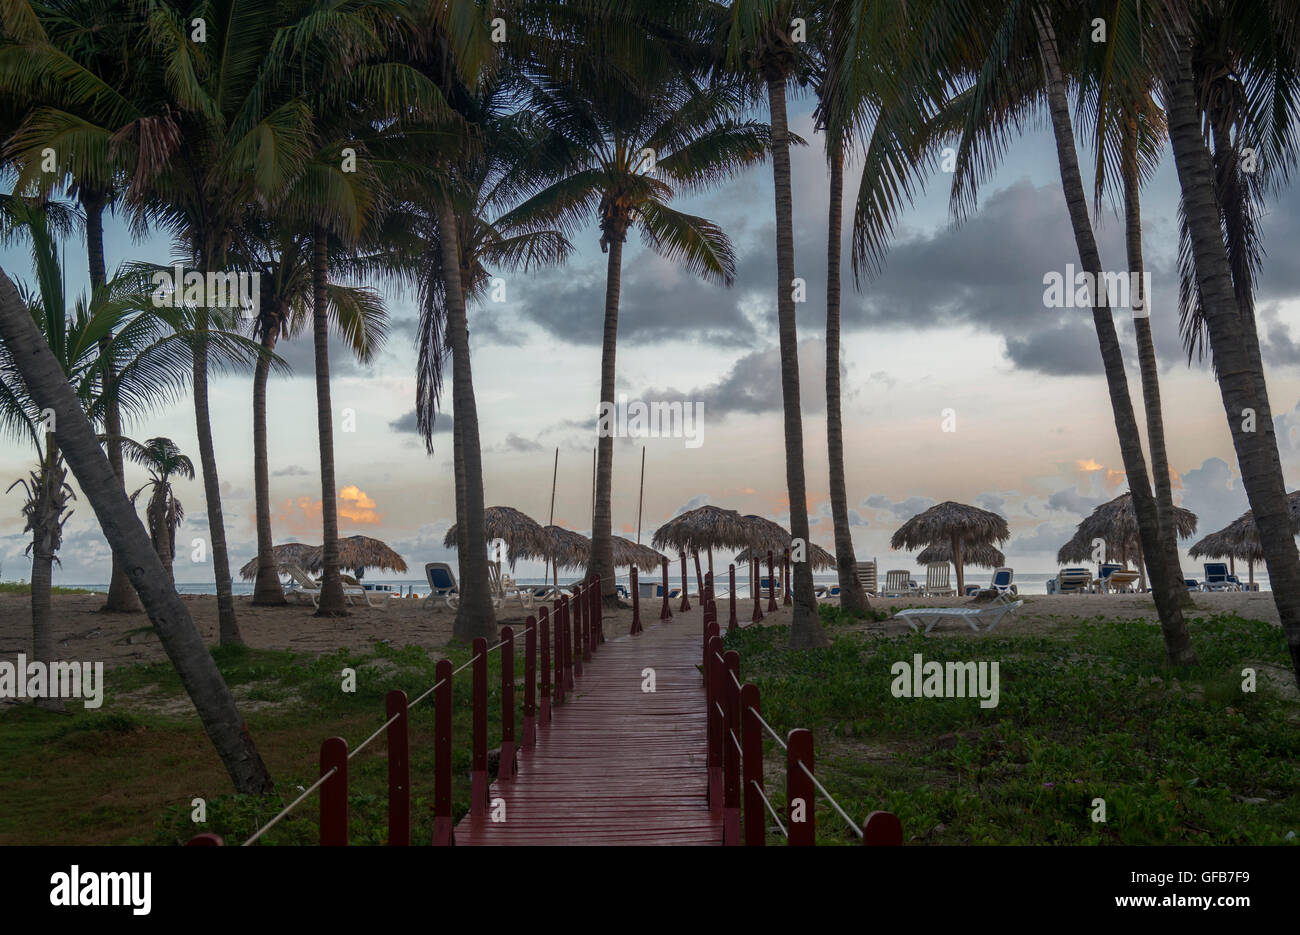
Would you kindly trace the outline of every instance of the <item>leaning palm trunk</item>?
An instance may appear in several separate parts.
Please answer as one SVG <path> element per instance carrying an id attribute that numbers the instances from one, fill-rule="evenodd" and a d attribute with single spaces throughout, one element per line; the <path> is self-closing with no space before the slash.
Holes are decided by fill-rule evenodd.
<path id="1" fill-rule="evenodd" d="M 607 604 L 617 604 L 613 558 L 612 523 L 612 470 L 615 421 L 611 418 L 606 426 L 610 430 L 599 432 L 593 523 L 588 578 L 600 577 L 602 601 Z M 603 416 L 606 408 L 614 405 L 616 367 L 615 363 L 621 280 L 621 261 L 626 225 L 613 220 L 606 227 L 605 238 L 608 245 L 607 284 L 602 347 L 600 393 L 600 410 Z"/>
<path id="2" fill-rule="evenodd" d="M 829 220 L 827 266 L 828 271 L 827 294 L 826 359 L 827 423 L 830 493 L 841 610 L 855 617 L 864 617 L 871 611 L 868 599 L 856 574 L 856 562 L 848 515 L 841 413 L 840 368 L 840 281 L 844 153 L 842 144 L 835 143 L 831 155 Z"/>
<path id="3" fill-rule="evenodd" d="M 197 329 L 199 333 L 193 346 L 192 361 L 193 393 L 197 435 L 207 511 L 218 608 L 219 635 L 220 645 L 244 645 L 236 619 L 220 491 L 211 426 L 208 396 L 208 376 L 206 334 L 208 330 L 207 309 L 199 309 Z"/>
<path id="4" fill-rule="evenodd" d="M 319 447 L 322 493 L 322 562 L 323 570 L 317 616 L 344 616 L 348 614 L 340 573 L 338 543 L 337 490 L 335 480 L 333 437 L 333 417 L 329 375 L 327 285 L 328 264 L 326 232 L 318 225 L 313 235 L 312 283 L 313 287 L 313 330 Z"/>
<path id="5" fill-rule="evenodd" d="M 267 385 L 271 363 L 269 354 L 274 350 L 278 336 L 278 315 L 274 314 L 268 320 L 275 323 L 264 328 L 261 343 L 266 354 L 259 356 L 255 366 L 253 386 L 253 416 L 254 480 L 258 560 L 252 604 L 286 604 L 273 553 L 273 543 L 269 486 L 269 465 L 267 431 Z"/>
<path id="6" fill-rule="evenodd" d="M 86 236 L 90 279 L 92 292 L 106 285 L 106 266 L 104 257 L 103 228 L 104 197 L 86 188 L 79 198 L 86 216 Z M 139 613 L 143 609 L 124 571 L 114 558 L 112 565 L 108 595 L 103 610 L 108 612 Z M 125 487 L 124 461 L 122 452 L 120 408 L 115 397 L 110 395 L 106 400 L 104 426 L 108 439 L 107 446 L 109 460 L 117 477 L 122 480 L 124 493 Z M 101 354 L 107 354 L 112 335 L 106 335 L 99 340 Z M 115 376 L 110 362 L 106 375 L 106 382 L 111 382 Z"/>
<path id="7" fill-rule="evenodd" d="M 1140 197 L 1136 158 L 1137 136 L 1136 122 L 1131 118 L 1125 130 L 1123 177 L 1126 229 L 1126 249 L 1129 271 L 1137 285 L 1138 293 L 1145 315 L 1134 317 L 1134 323 L 1151 464 L 1154 485 L 1161 552 L 1156 558 L 1165 562 L 1168 581 L 1174 599 L 1185 608 L 1194 604 L 1185 585 L 1178 555 L 1171 481 L 1165 439 L 1157 363 L 1150 323 L 1150 296 L 1144 295 L 1142 235 Z"/>
<path id="8" fill-rule="evenodd" d="M 771 133 L 774 176 L 778 285 L 778 315 L 786 459 L 786 471 L 790 510 L 790 529 L 793 539 L 808 543 L 809 532 L 803 456 L 798 367 L 798 350 L 794 304 L 792 289 L 795 276 L 790 157 L 784 77 L 768 77 L 767 84 L 771 121 Z M 819 619 L 810 562 L 804 561 L 793 564 L 794 602 L 791 629 L 791 644 L 795 649 L 829 645 Z"/>
<path id="9" fill-rule="evenodd" d="M 450 205 L 444 202 L 438 205 L 438 221 L 442 254 L 447 308 L 447 338 L 452 350 L 453 382 L 453 423 L 459 436 L 465 475 L 464 550 L 460 557 L 460 601 L 453 627 L 453 637 L 466 642 L 478 637 L 496 638 L 497 630 L 489 583 L 486 551 L 481 450 L 473 388 L 465 304 L 459 265 L 459 241 L 455 216 Z"/>
<path id="10" fill-rule="evenodd" d="M 1296 679 L 1300 685 L 1300 556 L 1296 548 L 1268 398 L 1261 369 L 1255 362 L 1233 287 L 1232 274 L 1224 242 L 1211 162 L 1202 137 L 1200 114 L 1190 66 L 1190 48 L 1183 38 L 1165 66 L 1165 98 L 1167 102 L 1169 130 L 1195 262 L 1196 279 L 1222 398 L 1249 503 L 1254 516 L 1274 599 L 1290 652 Z"/>
<path id="11" fill-rule="evenodd" d="M 1120 447 L 1136 514 L 1143 554 L 1161 558 L 1160 533 L 1156 506 L 1151 491 L 1113 314 L 1099 291 L 1094 299 L 1093 316 L 1110 395 Z M 1048 99 L 1063 188 L 1082 267 L 1094 275 L 1096 282 L 1104 282 L 1101 259 L 1088 213 L 1085 190 L 1079 168 L 1064 81 L 1054 32 L 1043 14 L 1034 12 L 1047 82 Z M 1157 559 L 1149 565 L 1154 597 L 1166 646 L 1167 661 L 1174 665 L 1191 665 L 1197 662 L 1179 603 L 1171 590 L 1166 562 Z"/>
<path id="12" fill-rule="evenodd" d="M 202 722 L 238 792 L 259 794 L 273 791 L 272 780 L 244 724 L 234 700 L 195 626 L 186 606 L 169 583 L 148 536 L 117 479 L 80 404 L 10 281 L 0 272 L 0 337 L 9 345 L 24 380 L 38 406 L 54 410 L 58 442 L 113 551 L 124 568 L 132 569 L 132 582 L 168 656 L 176 668 Z"/>

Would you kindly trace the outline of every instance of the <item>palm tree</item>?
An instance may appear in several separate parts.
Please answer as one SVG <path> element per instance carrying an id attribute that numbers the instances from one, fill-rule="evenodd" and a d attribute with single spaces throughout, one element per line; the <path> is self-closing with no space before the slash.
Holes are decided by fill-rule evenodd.
<path id="1" fill-rule="evenodd" d="M 1241 229 L 1247 216 L 1239 205 L 1224 205 L 1245 139 L 1258 142 L 1265 165 L 1276 156 L 1275 178 L 1286 178 L 1288 152 L 1293 151 L 1295 127 L 1287 108 L 1257 108 L 1277 94 L 1292 93 L 1294 49 L 1287 6 L 1270 4 L 1238 17 L 1228 8 L 1222 18 L 1209 20 L 1217 44 L 1242 50 L 1242 85 L 1254 93 L 1236 113 L 1267 115 L 1255 124 L 1243 119 L 1242 125 L 1256 131 L 1232 139 L 1223 132 L 1223 121 L 1210 120 L 1214 153 L 1206 147 L 1200 91 L 1193 66 L 1198 37 L 1193 24 L 1174 9 L 1162 44 L 1155 50 L 1168 117 L 1169 135 L 1181 189 L 1187 248 L 1195 275 L 1196 294 L 1248 500 L 1258 522 L 1261 545 L 1298 684 L 1300 680 L 1300 563 L 1286 507 L 1287 499 L 1248 292 L 1249 254 L 1240 248 L 1250 242 Z M 1231 256 L 1225 240 L 1225 222 L 1235 250 Z"/>
<path id="2" fill-rule="evenodd" d="M 175 496 L 170 482 L 173 475 L 193 480 L 195 473 L 191 460 L 183 454 L 170 438 L 156 437 L 147 440 L 143 445 L 128 439 L 120 439 L 127 456 L 135 463 L 148 469 L 150 473 L 150 481 L 131 495 L 132 503 L 146 488 L 152 491 L 146 510 L 147 525 L 153 545 L 170 581 L 174 582 L 173 565 L 175 553 L 175 531 L 184 517 L 183 506 Z"/>
<path id="3" fill-rule="evenodd" d="M 790 513 L 790 531 L 794 539 L 810 542 L 803 447 L 794 292 L 796 278 L 789 131 L 786 102 L 787 85 L 798 69 L 799 50 L 790 33 L 795 13 L 791 0 L 732 0 L 727 35 L 728 64 L 757 73 L 765 85 L 771 125 L 771 144 L 775 197 L 778 326 L 781 369 L 787 485 Z M 794 563 L 794 601 L 790 643 L 797 648 L 829 645 L 818 615 L 810 563 Z"/>
<path id="4" fill-rule="evenodd" d="M 36 183 L 46 194 L 57 179 L 70 178 L 69 192 L 77 198 L 84 214 L 91 289 L 104 288 L 107 279 L 103 240 L 103 216 L 117 195 L 120 167 L 114 159 L 114 149 L 104 132 L 63 107 L 65 84 L 58 82 L 26 87 L 30 111 L 9 144 L 10 156 L 20 169 L 19 191 L 33 187 L 31 170 L 43 162 L 41 154 L 51 143 L 59 166 L 58 172 L 37 174 Z M 119 87 L 129 84 L 134 57 L 123 53 L 141 26 L 137 11 L 110 0 L 55 0 L 35 6 L 25 2 L 2 17 L 10 26 L 17 26 L 18 16 L 29 29 L 14 28 L 9 54 L 0 55 L 0 86 L 11 87 L 21 84 L 27 56 L 34 54 L 65 57 Z M 105 611 L 137 613 L 143 610 L 121 566 L 114 557 Z M 108 401 L 105 428 L 110 437 L 108 453 L 116 475 L 125 483 L 122 450 L 117 438 L 121 433 L 120 411 L 115 401 Z"/>
<path id="5" fill-rule="evenodd" d="M 744 98 L 734 80 L 701 88 L 666 57 L 657 68 L 637 73 L 635 81 L 611 74 L 603 62 L 586 62 L 579 74 L 557 75 L 553 69 L 537 68 L 526 107 L 553 135 L 544 147 L 559 176 L 520 207 L 521 211 L 550 217 L 559 230 L 571 231 L 594 214 L 601 230 L 600 246 L 607 258 L 599 401 L 601 412 L 614 405 L 623 246 L 631 229 L 638 229 L 649 248 L 702 278 L 731 285 L 736 261 L 728 238 L 711 220 L 673 210 L 668 203 L 677 191 L 702 191 L 765 158 L 771 134 L 762 123 L 733 119 Z M 613 433 L 599 432 L 594 517 L 588 577 L 600 577 L 604 601 L 616 604 L 612 532 Z"/>
<path id="6" fill-rule="evenodd" d="M 876 129 L 866 163 L 855 221 L 855 261 L 880 257 L 900 191 L 910 199 L 916 172 L 930 165 L 940 143 L 955 131 L 958 141 L 952 198 L 954 213 L 961 217 L 974 207 L 977 183 L 987 177 L 1011 134 L 1045 100 L 1054 136 L 1066 202 L 1082 266 L 1102 282 L 1102 267 L 1084 193 L 1068 105 L 1066 76 L 1056 39 L 1057 28 L 1045 5 L 1015 0 L 938 0 L 919 13 L 923 25 L 912 38 L 906 78 L 915 88 Z M 1132 495 L 1170 664 L 1191 664 L 1195 659 L 1178 598 L 1173 593 L 1172 570 L 1161 541 L 1158 514 L 1147 471 L 1112 313 L 1101 294 L 1095 298 L 1093 315 L 1126 475 Z M 1087 35 L 1075 10 L 1062 19 L 1070 35 Z M 959 24 L 977 24 L 974 36 Z"/>
<path id="7" fill-rule="evenodd" d="M 176 669 L 238 793 L 263 794 L 273 791 L 272 780 L 215 662 L 198 633 L 187 608 L 166 579 L 160 562 L 101 448 L 79 388 L 82 381 L 73 385 L 34 317 L 6 275 L 0 269 L 0 350 L 9 355 L 1 367 L 4 399 L 14 392 L 23 392 L 36 410 L 53 412 L 56 443 L 101 522 L 103 532 L 125 567 L 137 570 L 131 578 L 168 655 Z M 122 401 L 160 392 L 157 377 L 165 368 L 125 366 L 116 370 Z M 97 351 L 98 333 L 107 325 L 122 324 L 112 315 L 87 334 L 90 340 L 77 343 L 87 351 Z M 116 333 L 111 350 L 131 345 L 121 335 L 140 332 L 139 315 Z M 92 385 L 97 377 L 87 374 Z"/>
<path id="8" fill-rule="evenodd" d="M 110 397 L 124 402 L 129 410 L 139 411 L 172 399 L 184 383 L 173 375 L 186 350 L 184 340 L 150 308 L 148 294 L 138 289 L 139 281 L 131 276 L 116 278 L 93 292 L 89 302 L 80 297 L 69 312 L 63 285 L 63 271 L 57 255 L 58 245 L 50 223 L 50 207 L 7 196 L 2 203 L 6 232 L 10 237 L 20 231 L 30 240 L 36 276 L 37 289 L 19 297 L 35 330 L 90 422 L 104 423 Z M 37 450 L 37 469 L 13 485 L 26 489 L 25 530 L 31 532 L 33 641 L 35 659 L 49 663 L 56 658 L 50 604 L 52 575 L 72 494 L 55 424 L 24 381 L 14 345 L 0 344 L 0 432 L 29 439 Z M 112 335 L 103 346 L 103 336 Z"/>

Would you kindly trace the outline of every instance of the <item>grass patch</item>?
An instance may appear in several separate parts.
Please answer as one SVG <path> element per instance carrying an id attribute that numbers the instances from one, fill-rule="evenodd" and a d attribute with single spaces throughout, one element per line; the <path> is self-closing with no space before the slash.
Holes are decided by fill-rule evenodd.
<path id="1" fill-rule="evenodd" d="M 29 582 L 0 582 L 0 594 L 7 593 L 28 595 L 32 591 Z M 85 589 L 52 586 L 51 595 L 89 594 L 95 592 Z"/>
<path id="2" fill-rule="evenodd" d="M 1061 637 L 992 637 L 975 641 L 910 635 L 890 638 L 830 630 L 831 647 L 793 652 L 786 627 L 735 631 L 725 644 L 740 653 L 742 672 L 761 688 L 764 717 L 781 731 L 805 726 L 816 732 L 819 777 L 851 815 L 861 817 L 880 807 L 898 813 L 908 838 L 942 844 L 1275 844 L 1300 831 L 1300 705 L 1260 677 L 1256 693 L 1242 692 L 1242 668 L 1272 666 L 1289 679 L 1286 650 L 1274 626 L 1229 615 L 1189 621 L 1200 665 L 1179 673 L 1164 668 L 1160 630 L 1145 621 L 1089 622 Z M 1000 704 L 983 710 L 976 699 L 894 698 L 890 665 L 919 653 L 928 661 L 999 661 Z M 818 843 L 850 843 L 849 830 L 827 805 L 818 802 Z M 769 740 L 767 774 L 777 799 L 783 796 L 783 759 Z M 1106 800 L 1107 822 L 1091 821 L 1094 798 Z"/>

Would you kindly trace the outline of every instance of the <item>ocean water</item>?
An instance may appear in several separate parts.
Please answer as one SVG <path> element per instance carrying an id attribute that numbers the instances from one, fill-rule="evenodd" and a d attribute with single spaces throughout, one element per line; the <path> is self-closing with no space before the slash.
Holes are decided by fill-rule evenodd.
<path id="1" fill-rule="evenodd" d="M 363 579 L 365 583 L 383 585 L 403 594 L 428 595 L 430 588 L 424 579 L 376 577 Z M 1027 594 L 1046 594 L 1046 581 L 1056 577 L 1056 572 L 1016 572 L 1014 580 L 1020 591 Z M 214 582 L 193 583 L 183 582 L 176 585 L 180 594 L 215 594 Z M 965 575 L 965 583 L 987 586 L 991 583 L 991 573 L 973 569 Z M 57 586 L 107 592 L 107 582 L 93 583 L 71 583 L 56 580 Z M 253 583 L 238 581 L 233 583 L 233 593 L 237 595 L 252 595 Z M 737 590 L 742 597 L 751 598 L 746 575 L 737 574 Z M 832 585 L 838 582 L 836 574 L 814 574 L 814 583 Z M 543 585 L 549 583 L 549 578 L 516 578 L 520 585 Z M 1269 590 L 1267 577 L 1257 569 L 1255 579 L 1261 591 Z M 1184 574 L 1201 578 L 1200 567 L 1184 567 Z M 726 587 L 726 576 L 719 576 L 718 596 L 724 596 Z M 560 575 L 560 584 L 565 585 L 580 579 L 574 575 Z M 670 575 L 670 584 L 675 587 L 681 584 L 680 574 Z M 642 584 L 652 580 L 659 581 L 659 576 L 641 575 L 640 580 Z M 918 574 L 914 571 L 911 579 L 924 583 L 924 570 Z M 626 586 L 629 580 L 627 575 L 618 575 L 616 581 Z M 693 572 L 689 582 L 693 594 L 696 587 Z M 1244 582 L 1247 576 L 1243 573 L 1238 575 Z M 955 575 L 951 579 L 955 587 Z"/>

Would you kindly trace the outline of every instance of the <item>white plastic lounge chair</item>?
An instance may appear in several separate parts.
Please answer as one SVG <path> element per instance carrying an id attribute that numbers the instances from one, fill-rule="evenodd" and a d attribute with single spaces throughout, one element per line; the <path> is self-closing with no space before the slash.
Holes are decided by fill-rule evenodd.
<path id="1" fill-rule="evenodd" d="M 881 592 L 881 596 L 886 598 L 893 597 L 903 597 L 911 595 L 912 591 L 909 570 L 888 570 L 886 574 L 885 584 Z"/>
<path id="2" fill-rule="evenodd" d="M 1015 613 L 1024 604 L 1023 600 L 1010 601 L 1005 593 L 1000 592 L 993 603 L 980 607 L 942 608 L 913 608 L 898 612 L 892 619 L 904 620 L 916 632 L 921 632 L 921 624 L 924 624 L 924 633 L 928 634 L 942 619 L 965 621 L 976 633 L 986 634 L 992 631 L 1007 615 Z M 981 630 L 980 624 L 986 624 Z"/>
<path id="3" fill-rule="evenodd" d="M 352 603 L 356 597 L 362 598 L 368 606 L 386 609 L 389 605 L 389 598 L 383 592 L 372 592 L 365 589 L 358 579 L 349 574 L 341 573 L 340 575 L 343 585 L 345 597 Z M 372 593 L 376 594 L 377 599 L 372 601 Z"/>
<path id="4" fill-rule="evenodd" d="M 1090 591 L 1096 593 L 1105 593 L 1107 589 L 1110 576 L 1114 573 L 1121 570 L 1124 566 L 1118 563 L 1102 563 L 1099 568 L 1097 576 L 1093 580 L 1089 588 Z"/>
<path id="5" fill-rule="evenodd" d="M 509 599 L 517 599 L 524 610 L 533 608 L 533 599 L 531 589 L 519 587 L 510 576 L 503 573 L 500 561 L 488 561 L 489 585 L 494 595 L 494 606 L 503 606 Z"/>
<path id="6" fill-rule="evenodd" d="M 1010 593 L 1013 594 L 1018 594 L 1018 588 L 1013 584 L 1014 574 L 1014 569 L 1006 566 L 995 569 L 990 588 L 1002 594 Z"/>
<path id="7" fill-rule="evenodd" d="M 1225 591 L 1234 590 L 1236 586 L 1232 582 L 1228 573 L 1228 567 L 1226 563 L 1205 563 L 1203 567 L 1204 575 L 1203 591 Z"/>
<path id="8" fill-rule="evenodd" d="M 926 585 L 923 590 L 926 596 L 951 596 L 955 594 L 955 590 L 950 583 L 949 562 L 934 562 L 927 565 Z"/>
<path id="9" fill-rule="evenodd" d="M 305 598 L 309 599 L 314 606 L 318 606 L 319 599 L 321 592 L 321 585 L 297 564 L 285 563 L 278 566 L 278 574 L 287 575 L 293 580 L 293 586 L 284 592 L 286 597 L 301 601 Z"/>
<path id="10" fill-rule="evenodd" d="M 1069 593 L 1082 593 L 1088 590 L 1092 582 L 1092 574 L 1087 568 L 1071 567 L 1060 570 L 1056 580 L 1056 593 L 1060 594 Z"/>
<path id="11" fill-rule="evenodd" d="M 877 596 L 878 587 L 877 574 L 877 565 L 875 561 L 868 562 L 856 562 L 855 567 L 856 576 L 867 595 L 873 597 Z"/>
<path id="12" fill-rule="evenodd" d="M 458 593 L 457 583 L 451 567 L 448 563 L 440 562 L 431 562 L 425 564 L 426 579 L 430 587 L 430 593 L 422 604 L 422 608 L 427 608 L 440 599 L 446 603 L 448 607 L 455 608 L 451 601 L 452 597 Z"/>

